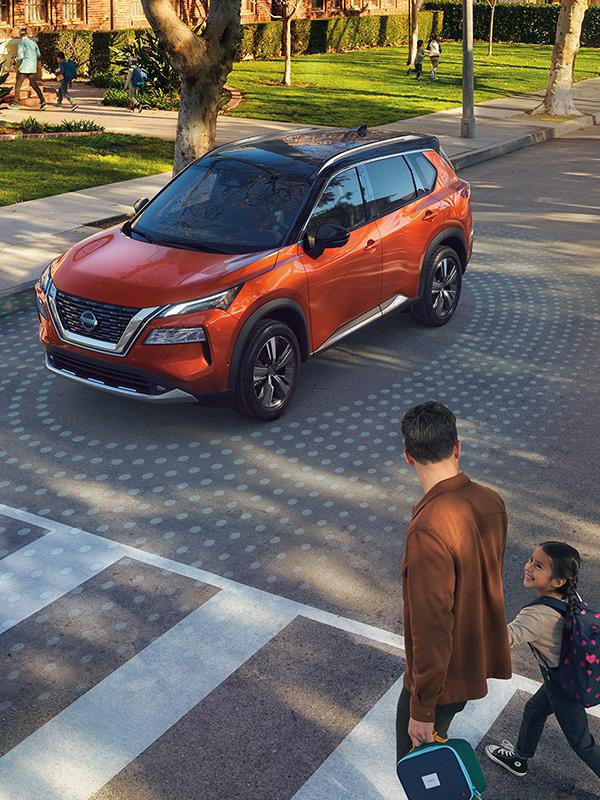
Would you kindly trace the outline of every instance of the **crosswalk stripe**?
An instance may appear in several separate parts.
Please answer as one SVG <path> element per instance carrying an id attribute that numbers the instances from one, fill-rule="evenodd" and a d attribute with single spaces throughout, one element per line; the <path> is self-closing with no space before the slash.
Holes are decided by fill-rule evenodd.
<path id="1" fill-rule="evenodd" d="M 261 603 L 225 592 L 220 592 L 191 614 L 0 759 L 0 800 L 85 800 L 98 790 L 216 687 L 293 619 L 289 609 L 279 607 L 277 603 Z"/>
<path id="2" fill-rule="evenodd" d="M 372 800 L 401 800 L 405 797 L 394 770 L 395 754 L 395 711 L 402 684 L 401 677 L 381 698 L 295 795 L 292 800 L 354 800 L 361 798 Z"/>
<path id="3" fill-rule="evenodd" d="M 0 561 L 0 592 L 5 599 L 3 603 L 4 618 L 0 620 L 0 634 L 59 598 L 113 563 L 120 558 L 119 544 L 96 538 L 91 541 L 88 534 L 63 527 L 52 531 Z"/>

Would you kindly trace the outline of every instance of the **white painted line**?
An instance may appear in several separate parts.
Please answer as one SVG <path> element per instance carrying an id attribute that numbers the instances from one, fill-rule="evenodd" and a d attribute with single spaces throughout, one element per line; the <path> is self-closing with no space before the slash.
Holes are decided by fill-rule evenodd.
<path id="1" fill-rule="evenodd" d="M 122 557 L 119 544 L 105 540 L 90 540 L 89 535 L 78 531 L 61 529 L 44 535 L 25 547 L 0 560 L 0 594 L 3 599 L 0 615 L 0 634 L 7 630 L 75 588 Z"/>
<path id="2" fill-rule="evenodd" d="M 219 592 L 199 608 L 0 759 L 0 800 L 86 800 L 96 792 L 278 633 L 295 617 L 274 598 L 268 603 L 226 592 Z"/>
<path id="3" fill-rule="evenodd" d="M 114 560 L 126 556 L 171 572 L 227 590 L 243 597 L 253 597 L 266 602 L 272 602 L 274 598 L 291 610 L 295 608 L 295 614 L 335 627 L 402 650 L 404 649 L 403 637 L 385 630 L 270 593 L 176 561 L 172 560 L 90 533 L 79 530 L 48 519 L 0 504 L 0 513 L 53 531 L 62 531 L 72 535 L 77 534 L 80 544 L 84 541 L 95 550 L 108 547 L 113 550 Z M 0 570 L 6 560 L 0 560 Z"/>
<path id="4" fill-rule="evenodd" d="M 363 718 L 337 748 L 313 774 L 294 796 L 292 800 L 357 800 L 361 798 L 372 800 L 405 800 L 405 795 L 395 773 L 395 719 L 396 707 L 402 684 L 402 677 L 392 686 Z"/>

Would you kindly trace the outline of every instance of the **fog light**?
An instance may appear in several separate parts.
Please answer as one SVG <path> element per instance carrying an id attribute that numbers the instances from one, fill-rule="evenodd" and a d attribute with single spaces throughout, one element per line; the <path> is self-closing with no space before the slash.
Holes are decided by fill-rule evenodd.
<path id="1" fill-rule="evenodd" d="M 175 344 L 194 343 L 206 341 L 205 333 L 202 327 L 188 328 L 158 328 L 151 331 L 145 340 L 145 344 L 153 344 L 158 345 Z"/>

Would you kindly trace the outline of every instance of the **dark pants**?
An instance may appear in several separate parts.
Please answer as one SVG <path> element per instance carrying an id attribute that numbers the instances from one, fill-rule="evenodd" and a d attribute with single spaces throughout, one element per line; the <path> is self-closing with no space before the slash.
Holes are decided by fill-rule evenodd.
<path id="1" fill-rule="evenodd" d="M 68 91 L 70 87 L 70 80 L 63 78 L 59 82 L 57 93 L 57 104 L 60 105 L 62 104 L 63 98 L 65 98 L 69 101 L 71 105 L 74 105 L 72 98 L 70 96 Z"/>
<path id="2" fill-rule="evenodd" d="M 423 65 L 422 62 L 415 62 L 415 66 L 416 78 L 419 79 L 421 78 Z"/>
<path id="3" fill-rule="evenodd" d="M 408 734 L 408 727 L 410 716 L 410 692 L 403 687 L 398 701 L 396 719 L 396 752 L 398 761 L 409 752 L 413 746 Z M 455 703 L 435 706 L 435 724 L 434 729 L 441 738 L 447 738 L 448 729 L 455 715 L 463 710 L 466 705 L 466 701 Z"/>
<path id="4" fill-rule="evenodd" d="M 567 740 L 574 751 L 590 768 L 600 778 L 600 750 L 589 730 L 588 718 L 584 708 L 545 681 L 535 695 L 526 703 L 516 748 L 517 754 L 524 759 L 533 758 L 548 716 L 554 714 Z"/>
<path id="5" fill-rule="evenodd" d="M 19 72 L 16 77 L 14 93 L 14 102 L 18 104 L 20 101 L 20 93 L 21 87 L 25 78 L 29 78 L 29 83 L 36 93 L 39 99 L 41 104 L 45 103 L 43 94 L 36 80 L 35 73 L 23 73 Z"/>

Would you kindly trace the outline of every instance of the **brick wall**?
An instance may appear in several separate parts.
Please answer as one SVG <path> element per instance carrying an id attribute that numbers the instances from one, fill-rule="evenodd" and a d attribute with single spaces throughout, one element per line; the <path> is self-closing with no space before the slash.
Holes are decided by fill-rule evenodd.
<path id="1" fill-rule="evenodd" d="M 17 35 L 19 27 L 26 26 L 33 35 L 42 30 L 53 30 L 83 28 L 94 30 L 141 28 L 147 25 L 140 0 L 0 0 L 0 40 L 11 34 Z M 324 18 L 342 15 L 365 14 L 390 14 L 407 11 L 408 0 L 302 0 L 297 18 Z M 242 23 L 267 22 L 272 19 L 268 0 L 242 0 Z M 209 0 L 174 0 L 182 19 L 191 24 L 205 18 Z"/>

